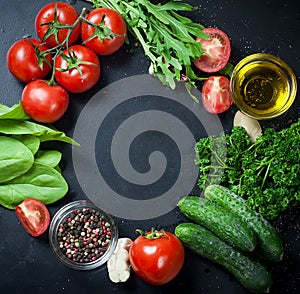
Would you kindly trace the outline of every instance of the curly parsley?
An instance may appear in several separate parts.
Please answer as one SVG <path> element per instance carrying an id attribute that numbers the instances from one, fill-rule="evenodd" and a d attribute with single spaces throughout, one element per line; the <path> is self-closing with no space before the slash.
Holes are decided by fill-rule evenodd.
<path id="1" fill-rule="evenodd" d="M 269 219 L 273 219 L 285 210 L 300 203 L 300 118 L 299 120 L 290 126 L 290 127 L 278 132 L 271 128 L 267 128 L 262 136 L 260 136 L 253 144 L 243 127 L 233 127 L 231 134 L 222 133 L 218 136 L 212 136 L 200 139 L 195 146 L 196 158 L 195 163 L 199 165 L 200 173 L 198 183 L 199 189 L 204 189 L 206 185 L 216 183 L 226 186 L 246 200 L 249 207 L 257 211 Z"/>

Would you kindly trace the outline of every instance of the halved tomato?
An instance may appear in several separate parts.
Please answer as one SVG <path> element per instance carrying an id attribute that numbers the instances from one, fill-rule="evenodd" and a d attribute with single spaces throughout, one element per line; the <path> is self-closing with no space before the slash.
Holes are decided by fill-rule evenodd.
<path id="1" fill-rule="evenodd" d="M 211 73 L 217 72 L 224 68 L 228 61 L 231 53 L 231 48 L 230 41 L 226 33 L 221 30 L 217 28 L 206 28 L 202 31 L 211 37 L 209 40 L 204 40 L 199 38 L 195 39 L 200 42 L 205 53 L 199 60 L 194 61 L 195 66 L 199 69 L 204 72 Z"/>
<path id="2" fill-rule="evenodd" d="M 210 76 L 204 83 L 202 89 L 202 103 L 204 107 L 207 111 L 211 113 L 216 114 L 224 112 L 229 109 L 229 108 L 233 103 L 233 101 L 230 90 L 230 80 L 223 76 Z"/>
<path id="3" fill-rule="evenodd" d="M 26 199 L 20 204 L 16 208 L 16 213 L 19 220 L 24 229 L 31 235 L 35 237 L 42 235 L 47 229 L 50 223 L 50 215 L 48 210 L 45 204 L 38 200 L 33 198 Z"/>

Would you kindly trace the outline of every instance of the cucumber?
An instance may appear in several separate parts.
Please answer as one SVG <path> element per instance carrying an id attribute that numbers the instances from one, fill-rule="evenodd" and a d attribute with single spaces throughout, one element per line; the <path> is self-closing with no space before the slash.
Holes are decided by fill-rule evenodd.
<path id="1" fill-rule="evenodd" d="M 195 223 L 180 223 L 175 229 L 175 234 L 187 248 L 207 259 L 221 266 L 233 275 L 247 289 L 255 293 L 261 293 L 268 292 L 272 285 L 273 281 L 271 273 L 268 270 L 262 263 L 240 252 L 222 240 L 207 229 Z"/>
<path id="2" fill-rule="evenodd" d="M 242 219 L 237 215 L 232 213 L 223 207 L 217 204 L 198 196 L 185 196 L 178 202 L 178 206 L 181 212 L 191 220 L 199 224 L 204 226 L 229 244 L 242 251 L 253 251 L 256 245 L 256 239 L 254 233 Z"/>
<path id="3" fill-rule="evenodd" d="M 272 262 L 277 262 L 281 260 L 284 252 L 281 238 L 278 233 L 272 225 L 261 215 L 248 207 L 245 200 L 234 193 L 227 188 L 219 185 L 210 185 L 206 187 L 204 192 L 205 198 L 220 204 L 241 217 L 255 233 L 257 240 L 257 252 L 266 260 Z"/>

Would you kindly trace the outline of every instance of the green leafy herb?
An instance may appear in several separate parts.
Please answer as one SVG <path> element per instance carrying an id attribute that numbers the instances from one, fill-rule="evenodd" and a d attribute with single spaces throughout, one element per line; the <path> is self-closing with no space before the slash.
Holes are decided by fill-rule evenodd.
<path id="1" fill-rule="evenodd" d="M 72 144 L 77 145 L 80 145 L 71 138 L 67 136 L 62 132 L 57 130 L 52 127 L 39 124 L 30 121 L 26 121 L 13 119 L 0 119 L 0 133 L 7 135 L 33 135 L 38 136 L 41 142 L 54 140 L 61 141 Z"/>
<path id="2" fill-rule="evenodd" d="M 67 181 L 63 177 L 59 165 L 62 156 L 61 152 L 54 150 L 40 150 L 41 143 L 47 141 L 55 140 L 73 144 L 78 146 L 79 144 L 63 132 L 57 130 L 50 126 L 43 125 L 30 121 L 20 103 L 10 107 L 0 104 L 0 204 L 9 209 L 13 209 L 25 199 L 31 197 L 38 199 L 47 204 L 52 203 L 63 197 L 68 191 Z"/>
<path id="3" fill-rule="evenodd" d="M 62 157 L 62 153 L 56 150 L 39 150 L 36 155 L 35 158 L 35 162 L 38 163 L 42 164 L 47 165 L 54 168 L 60 163 Z"/>
<path id="4" fill-rule="evenodd" d="M 33 155 L 35 155 L 39 149 L 40 147 L 40 142 L 39 138 L 33 135 L 13 135 L 11 137 L 16 139 L 21 142 L 28 148 L 30 149 Z"/>
<path id="5" fill-rule="evenodd" d="M 12 119 L 27 120 L 30 118 L 25 112 L 21 104 L 19 103 L 17 104 L 16 104 L 11 107 L 5 106 L 7 105 L 0 104 L 0 119 Z"/>
<path id="6" fill-rule="evenodd" d="M 165 4 L 154 4 L 147 0 L 91 0 L 95 7 L 107 7 L 118 11 L 124 18 L 127 24 L 128 29 L 141 45 L 145 54 L 150 60 L 154 70 L 154 75 L 158 77 L 162 83 L 174 89 L 175 87 L 175 80 L 180 81 L 183 76 L 187 79 L 186 86 L 188 91 L 197 102 L 199 100 L 190 93 L 191 86 L 195 86 L 196 80 L 202 80 L 206 78 L 198 78 L 191 68 L 192 61 L 198 59 L 204 54 L 201 43 L 196 41 L 196 37 L 209 40 L 209 36 L 202 32 L 204 27 L 200 24 L 194 22 L 190 19 L 177 13 L 177 11 L 192 11 L 198 9 L 190 5 L 179 0 L 170 1 Z"/>
<path id="7" fill-rule="evenodd" d="M 52 203 L 62 198 L 66 194 L 68 190 L 68 186 L 65 180 L 61 174 L 56 170 L 52 167 L 37 163 L 34 163 L 30 169 L 30 170 L 18 177 L 13 179 L 13 180 L 0 185 L 0 204 L 4 206 L 9 209 L 15 209 L 15 207 L 27 198 L 33 197 L 41 201 L 46 204 Z"/>
<path id="8" fill-rule="evenodd" d="M 267 128 L 264 133 L 253 144 L 243 127 L 233 127 L 231 134 L 222 133 L 218 136 L 212 136 L 200 139 L 195 148 L 196 154 L 195 163 L 199 165 L 200 173 L 198 183 L 199 189 L 204 189 L 207 184 L 220 184 L 229 188 L 234 192 L 246 199 L 248 206 L 270 219 L 277 217 L 280 213 L 288 208 L 300 204 L 300 119 L 288 128 L 278 132 L 271 128 Z"/>
<path id="9" fill-rule="evenodd" d="M 0 183 L 6 182 L 24 173 L 30 169 L 34 161 L 34 158 L 32 153 L 24 144 L 19 141 L 15 139 L 4 136 L 0 136 Z"/>

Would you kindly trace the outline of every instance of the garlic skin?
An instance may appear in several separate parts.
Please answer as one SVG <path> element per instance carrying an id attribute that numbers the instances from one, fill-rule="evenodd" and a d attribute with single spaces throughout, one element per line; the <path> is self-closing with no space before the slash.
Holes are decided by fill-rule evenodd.
<path id="1" fill-rule="evenodd" d="M 152 63 L 151 63 L 149 67 L 148 71 L 150 75 L 154 75 L 154 67 Z"/>
<path id="2" fill-rule="evenodd" d="M 115 283 L 124 282 L 125 282 L 129 279 L 130 275 L 129 251 L 131 245 L 132 245 L 133 241 L 129 238 L 119 238 L 114 252 L 110 258 L 107 262 L 107 267 L 110 280 Z"/>
<path id="3" fill-rule="evenodd" d="M 262 131 L 261 127 L 259 123 L 256 119 L 250 117 L 244 114 L 240 111 L 237 111 L 234 117 L 233 126 L 240 126 L 244 127 L 249 136 L 251 140 L 251 142 L 255 142 L 258 137 L 262 135 Z"/>

